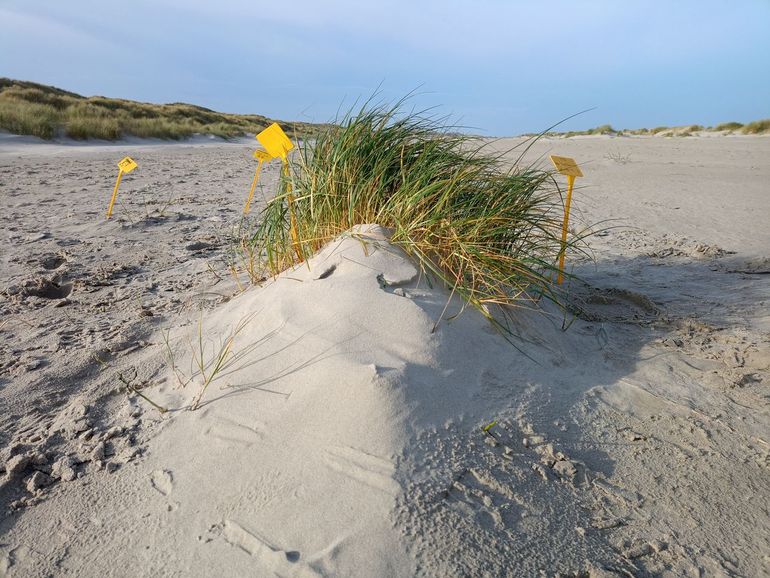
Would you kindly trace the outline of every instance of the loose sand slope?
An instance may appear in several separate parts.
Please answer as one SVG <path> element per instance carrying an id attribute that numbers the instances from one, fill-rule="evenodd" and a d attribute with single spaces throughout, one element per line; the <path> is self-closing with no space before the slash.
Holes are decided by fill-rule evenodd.
<path id="1" fill-rule="evenodd" d="M 559 575 L 770 575 L 770 407 L 767 387 L 770 350 L 768 231 L 750 224 L 768 220 L 769 138 L 649 139 L 589 138 L 538 142 L 528 158 L 549 152 L 575 156 L 587 174 L 574 200 L 580 223 L 612 218 L 627 226 L 595 238 L 596 262 L 568 260 L 582 280 L 572 282 L 569 313 L 550 306 L 514 314 L 514 348 L 477 313 L 454 302 L 436 327 L 449 293 L 427 281 L 376 226 L 366 226 L 330 245 L 310 262 L 259 288 L 241 292 L 226 267 L 228 247 L 250 180 L 250 152 L 241 145 L 83 148 L 5 145 L 0 151 L 0 192 L 7 241 L 3 249 L 0 403 L 1 478 L 0 575 L 155 575 L 404 576 Z M 185 410 L 203 382 L 195 364 L 201 332 L 207 361 L 233 339 L 227 364 L 209 386 L 199 411 Z M 125 179 L 115 221 L 102 221 L 116 160 L 129 152 L 141 168 Z M 163 415 L 125 388 L 147 386 L 142 393 L 173 410 Z M 480 429 L 496 419 L 489 436 Z M 267 188 L 277 168 L 268 168 Z"/>

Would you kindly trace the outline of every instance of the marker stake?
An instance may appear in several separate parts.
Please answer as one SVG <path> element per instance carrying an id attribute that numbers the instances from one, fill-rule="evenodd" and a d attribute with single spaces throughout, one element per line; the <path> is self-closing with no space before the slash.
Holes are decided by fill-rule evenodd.
<path id="1" fill-rule="evenodd" d="M 243 212 L 244 215 L 248 214 L 253 195 L 258 181 L 260 172 L 263 162 L 271 160 L 273 157 L 266 151 L 257 149 L 254 153 L 254 158 L 258 158 L 258 163 L 250 190 Z"/>
<path id="2" fill-rule="evenodd" d="M 287 200 L 290 216 L 290 232 L 292 239 L 295 252 L 300 262 L 304 261 L 299 237 L 294 202 L 295 204 L 295 199 L 292 193 L 292 187 L 290 179 L 288 159 L 284 158 L 283 161 L 283 174 L 285 179 L 287 195 Z"/>
<path id="3" fill-rule="evenodd" d="M 557 278 L 557 284 L 561 285 L 563 281 L 563 275 L 567 245 L 567 238 L 569 217 L 572 194 L 576 177 L 582 177 L 583 173 L 573 158 L 551 155 L 550 159 L 559 173 L 568 177 L 568 188 L 565 203 L 565 211 L 562 229 L 561 248 L 559 255 L 559 272 Z"/>
<path id="4" fill-rule="evenodd" d="M 567 244 L 568 223 L 569 219 L 571 200 L 574 184 L 576 177 L 573 175 L 568 175 L 568 187 L 565 205 L 565 213 L 563 222 L 561 243 L 563 244 L 560 252 L 559 267 L 559 273 L 557 279 L 557 284 L 561 285 L 563 281 L 563 274 Z"/>
<path id="5" fill-rule="evenodd" d="M 112 215 L 114 204 L 116 200 L 120 183 L 123 175 L 132 171 L 138 167 L 137 163 L 129 157 L 124 157 L 118 164 L 119 171 L 106 216 L 108 220 Z"/>
<path id="6" fill-rule="evenodd" d="M 111 216 L 113 211 L 113 207 L 117 197 L 118 191 L 119 186 L 124 173 L 121 169 L 119 171 L 111 199 L 106 216 L 109 219 Z"/>
<path id="7" fill-rule="evenodd" d="M 253 195 L 258 181 L 261 168 L 264 161 L 260 159 L 257 166 L 254 177 L 251 187 L 243 213 L 248 214 Z"/>

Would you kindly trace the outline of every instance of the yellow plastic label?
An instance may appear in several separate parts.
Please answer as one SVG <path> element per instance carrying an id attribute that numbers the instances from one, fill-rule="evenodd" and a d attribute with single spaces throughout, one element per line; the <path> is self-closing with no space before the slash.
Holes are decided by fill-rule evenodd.
<path id="1" fill-rule="evenodd" d="M 255 149 L 253 156 L 257 159 L 261 161 L 268 161 L 274 158 L 271 154 L 266 151 L 261 149 L 257 149 L 256 151 Z"/>
<path id="2" fill-rule="evenodd" d="M 267 152 L 273 157 L 285 158 L 288 153 L 295 146 L 277 123 L 274 123 L 256 135 L 256 139 L 263 145 Z"/>
<path id="3" fill-rule="evenodd" d="M 121 172 L 128 173 L 132 171 L 138 167 L 137 163 L 129 157 L 125 157 L 120 161 L 118 162 L 118 166 Z"/>
<path id="4" fill-rule="evenodd" d="M 575 177 L 583 177 L 583 174 L 580 169 L 575 160 L 571 158 L 551 155 L 550 158 L 557 171 L 563 175 Z"/>

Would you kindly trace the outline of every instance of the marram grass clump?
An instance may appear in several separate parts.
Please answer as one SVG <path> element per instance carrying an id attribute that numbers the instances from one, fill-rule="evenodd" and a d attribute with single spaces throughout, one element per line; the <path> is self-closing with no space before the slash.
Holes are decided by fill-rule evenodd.
<path id="1" fill-rule="evenodd" d="M 358 224 L 375 223 L 392 230 L 391 241 L 416 260 L 426 273 L 442 280 L 469 303 L 488 315 L 489 304 L 518 305 L 544 297 L 557 300 L 553 279 L 561 244 L 562 198 L 551 173 L 531 167 L 507 168 L 500 154 L 492 153 L 476 139 L 452 132 L 452 128 L 418 114 L 403 114 L 399 106 L 365 106 L 355 114 L 351 114 L 319 133 L 315 140 L 301 143 L 278 195 L 267 203 L 252 241 L 255 255 L 260 255 L 265 269 L 274 275 L 307 258 L 329 241 Z M 291 232 L 293 220 L 296 228 L 296 238 Z"/>

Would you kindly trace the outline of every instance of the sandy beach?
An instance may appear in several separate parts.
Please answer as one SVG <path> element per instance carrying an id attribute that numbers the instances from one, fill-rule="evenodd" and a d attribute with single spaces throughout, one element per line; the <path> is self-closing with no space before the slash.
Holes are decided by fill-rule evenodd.
<path id="1" fill-rule="evenodd" d="M 229 142 L 207 139 L 168 145 L 136 141 L 105 145 L 44 144 L 5 134 L 0 139 L 0 219 L 2 223 L 0 294 L 0 576 L 770 576 L 770 136 L 542 138 L 527 151 L 522 163 L 548 167 L 548 154 L 574 157 L 584 170 L 573 197 L 573 235 L 592 227 L 591 258 L 568 254 L 569 307 L 515 310 L 511 344 L 480 314 L 425 277 L 375 223 L 363 223 L 302 265 L 253 287 L 237 243 L 274 191 L 281 164 L 266 164 L 249 218 L 241 214 L 255 169 L 253 138 Z M 120 159 L 128 154 L 140 167 L 123 178 L 113 219 L 104 219 Z M 503 139 L 489 144 L 513 163 L 523 151 L 522 139 Z M 188 410 L 205 385 L 198 410 Z"/>

